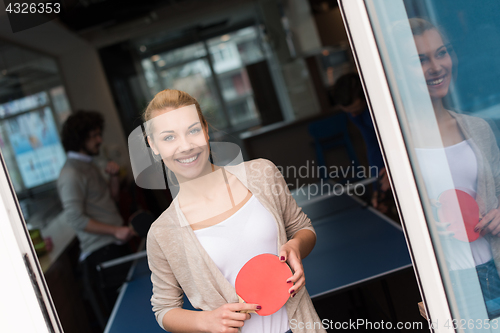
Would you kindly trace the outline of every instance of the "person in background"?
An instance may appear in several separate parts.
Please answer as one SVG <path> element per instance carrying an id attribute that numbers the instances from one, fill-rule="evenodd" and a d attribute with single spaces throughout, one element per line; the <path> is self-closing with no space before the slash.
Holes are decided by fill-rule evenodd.
<path id="1" fill-rule="evenodd" d="M 357 127 L 360 131 L 366 144 L 369 166 L 376 166 L 378 171 L 378 182 L 374 184 L 374 190 L 371 201 L 372 205 L 385 214 L 388 209 L 388 205 L 386 201 L 391 199 L 390 186 L 384 163 L 370 114 L 368 108 L 359 76 L 357 73 L 350 73 L 342 76 L 337 80 L 331 91 L 334 101 L 339 107 Z"/>
<path id="2" fill-rule="evenodd" d="M 130 251 L 126 243 L 133 235 L 132 228 L 125 226 L 116 206 L 119 193 L 119 166 L 113 161 L 108 162 L 105 171 L 109 176 L 109 185 L 105 180 L 99 169 L 93 162 L 93 157 L 99 155 L 104 125 L 104 119 L 100 113 L 93 111 L 78 111 L 68 117 L 63 125 L 61 137 L 64 148 L 67 153 L 67 159 L 61 170 L 57 183 L 58 192 L 63 208 L 64 220 L 73 227 L 80 242 L 80 260 L 84 276 L 93 288 L 97 288 L 98 278 L 96 267 L 99 263 L 129 254 Z M 120 277 L 126 268 L 121 268 L 116 281 L 108 290 L 104 291 L 104 301 L 108 308 L 105 312 L 109 311 L 117 296 L 116 290 L 121 284 L 126 276 Z"/>
<path id="3" fill-rule="evenodd" d="M 410 18 L 405 27 L 409 24 L 414 39 L 407 42 L 415 44 L 418 55 L 417 61 L 409 61 L 410 70 L 415 74 L 415 81 L 411 82 L 413 90 L 428 93 L 441 139 L 441 142 L 432 141 L 420 143 L 415 149 L 418 162 L 430 202 L 434 209 L 433 219 L 445 251 L 445 260 L 459 313 L 463 320 L 483 320 L 481 299 L 475 286 L 479 282 L 485 307 L 489 319 L 500 318 L 500 277 L 497 267 L 500 267 L 500 181 L 500 152 L 493 130 L 484 119 L 453 110 L 445 104 L 445 99 L 450 93 L 457 61 L 452 47 L 441 30 L 427 20 L 420 18 Z M 474 232 L 466 237 L 473 241 L 465 241 L 456 236 L 454 231 L 447 229 L 451 223 L 464 224 L 463 218 L 449 218 L 439 214 L 441 204 L 439 200 L 442 194 L 450 190 L 459 190 L 466 193 L 477 202 L 480 216 L 479 222 L 474 226 Z M 444 154 L 447 165 L 440 164 L 438 154 Z M 393 28 L 395 35 L 401 31 L 401 22 Z M 423 116 L 415 120 L 424 122 L 421 128 L 427 125 L 427 118 Z M 419 79 L 417 75 L 423 75 L 425 80 Z M 452 182 L 446 180 L 450 175 Z"/>

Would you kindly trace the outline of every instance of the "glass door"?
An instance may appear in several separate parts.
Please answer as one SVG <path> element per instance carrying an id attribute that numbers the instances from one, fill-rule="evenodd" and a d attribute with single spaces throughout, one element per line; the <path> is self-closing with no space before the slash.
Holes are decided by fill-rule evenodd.
<path id="1" fill-rule="evenodd" d="M 500 25 L 497 19 L 500 9 L 498 1 L 371 0 L 357 1 L 344 0 L 339 2 L 364 85 L 394 190 L 425 306 L 431 330 L 442 332 L 447 331 L 474 332 L 478 331 L 499 332 L 500 302 L 500 201 L 500 151 L 497 143 L 500 138 L 497 126 L 500 115 L 500 91 L 497 78 L 500 71 L 499 43 Z"/>
<path id="2" fill-rule="evenodd" d="M 2 298 L 0 305 L 0 332 L 26 332 L 49 333 L 63 332 L 62 328 L 60 323 L 32 243 L 22 216 L 13 185 L 9 180 L 7 167 L 0 152 L 0 264 L 4 273 L 0 279 L 0 294 Z"/>

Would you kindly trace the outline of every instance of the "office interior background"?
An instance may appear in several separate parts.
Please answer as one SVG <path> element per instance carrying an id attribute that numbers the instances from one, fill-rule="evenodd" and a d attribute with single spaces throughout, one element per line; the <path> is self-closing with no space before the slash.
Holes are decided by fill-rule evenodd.
<path id="1" fill-rule="evenodd" d="M 140 1 L 82 0 L 70 4 L 56 19 L 33 28 L 13 33 L 4 10 L 0 17 L 0 147 L 26 223 L 52 235 L 55 252 L 39 257 L 58 314 L 65 332 L 101 332 L 88 302 L 82 297 L 77 265 L 78 244 L 74 234 L 61 220 L 61 205 L 58 199 L 55 181 L 66 158 L 59 134 L 64 120 L 75 110 L 96 110 L 103 114 L 106 122 L 101 153 L 95 161 L 103 167 L 111 159 L 120 165 L 121 193 L 120 212 L 126 220 L 136 207 L 147 209 L 157 215 L 167 208 L 172 199 L 168 191 L 139 189 L 135 185 L 128 152 L 127 139 L 130 133 L 142 123 L 141 115 L 149 101 L 161 90 L 171 88 L 186 91 L 198 100 L 211 127 L 210 140 L 235 143 L 241 148 L 244 159 L 267 158 L 279 166 L 304 166 L 318 160 L 308 125 L 342 113 L 331 96 L 331 90 L 338 77 L 357 70 L 336 0 L 144 0 Z M 314 301 L 319 317 L 339 320 L 369 318 L 413 322 L 424 321 L 416 307 L 421 297 L 412 267 L 394 274 Z M 365 145 L 360 132 L 352 123 L 345 122 L 358 164 L 368 168 Z M 346 167 L 353 166 L 352 156 L 342 145 L 328 150 L 325 155 L 326 164 Z M 291 189 L 318 182 L 319 175 L 286 179 Z M 397 222 L 397 212 L 386 213 Z"/>

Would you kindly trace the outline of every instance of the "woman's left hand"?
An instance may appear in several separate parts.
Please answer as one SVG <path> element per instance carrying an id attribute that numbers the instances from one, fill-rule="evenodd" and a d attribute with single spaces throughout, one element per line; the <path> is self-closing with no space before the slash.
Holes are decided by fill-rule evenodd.
<path id="1" fill-rule="evenodd" d="M 500 209 L 493 209 L 487 213 L 480 221 L 476 226 L 474 230 L 476 232 L 480 231 L 480 235 L 483 236 L 490 233 L 495 236 L 500 237 Z"/>
<path id="2" fill-rule="evenodd" d="M 287 262 L 293 271 L 294 272 L 293 276 L 286 281 L 293 284 L 289 290 L 291 297 L 295 296 L 299 290 L 305 286 L 305 279 L 303 267 L 299 249 L 299 243 L 296 239 L 292 239 L 281 247 L 279 254 L 280 261 Z"/>

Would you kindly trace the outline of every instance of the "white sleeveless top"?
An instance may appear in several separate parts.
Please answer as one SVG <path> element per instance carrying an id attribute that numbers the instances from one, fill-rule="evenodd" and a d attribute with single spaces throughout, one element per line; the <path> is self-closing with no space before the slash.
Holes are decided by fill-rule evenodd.
<path id="1" fill-rule="evenodd" d="M 218 224 L 194 231 L 201 244 L 229 282 L 234 286 L 237 274 L 246 262 L 258 254 L 269 253 L 278 255 L 278 230 L 273 217 L 253 194 L 250 199 L 234 214 Z M 288 316 L 284 305 L 280 310 L 269 316 L 261 316 L 251 313 L 251 319 L 245 321 L 241 333 L 284 333 L 289 329 Z"/>
<path id="2" fill-rule="evenodd" d="M 448 161 L 449 168 L 437 164 L 439 157 L 443 150 L 440 148 L 416 148 L 416 153 L 428 194 L 430 199 L 438 199 L 439 195 L 446 190 L 450 189 L 442 180 L 447 178 L 449 171 L 451 174 L 455 189 L 463 190 L 475 198 L 477 189 L 477 181 L 478 169 L 476 157 L 467 139 L 454 145 L 443 148 Z M 491 247 L 485 238 L 481 237 L 475 241 L 470 243 L 457 240 L 453 238 L 450 239 L 450 244 L 453 251 L 446 258 L 451 270 L 472 268 L 476 266 L 487 262 L 492 259 Z"/>

